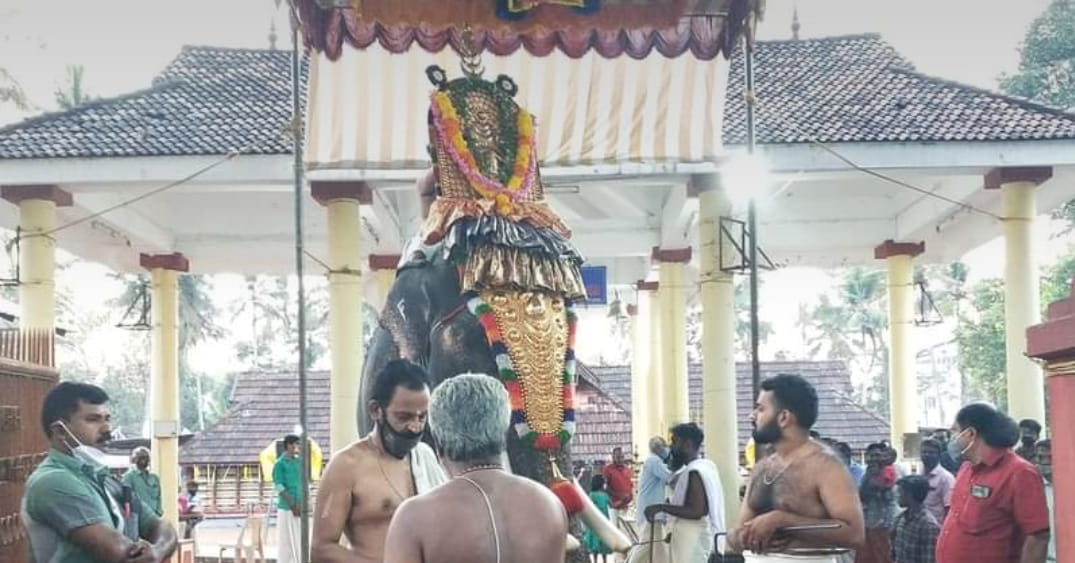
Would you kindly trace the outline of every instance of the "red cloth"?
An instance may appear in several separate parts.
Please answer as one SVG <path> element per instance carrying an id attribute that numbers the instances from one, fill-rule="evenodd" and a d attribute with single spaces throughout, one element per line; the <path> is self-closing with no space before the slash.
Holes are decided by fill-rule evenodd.
<path id="1" fill-rule="evenodd" d="M 1050 523 L 1042 476 L 1034 466 L 1009 450 L 998 450 L 990 454 L 980 465 L 963 464 L 959 472 L 953 489 L 949 514 L 944 521 L 937 547 L 937 563 L 1007 563 L 1018 560 L 1026 537 L 1050 529 Z"/>
<path id="2" fill-rule="evenodd" d="M 626 509 L 633 497 L 633 470 L 627 465 L 606 464 L 601 472 L 607 482 L 607 489 L 611 499 L 611 507 L 618 510 Z"/>

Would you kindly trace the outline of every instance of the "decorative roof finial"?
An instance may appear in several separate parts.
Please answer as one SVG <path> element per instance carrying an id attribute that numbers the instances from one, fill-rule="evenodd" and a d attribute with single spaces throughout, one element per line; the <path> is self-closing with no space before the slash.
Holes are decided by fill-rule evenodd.
<path id="1" fill-rule="evenodd" d="M 792 31 L 792 38 L 795 40 L 799 40 L 799 32 L 801 27 L 798 13 L 796 4 L 793 10 L 793 19 L 791 27 Z"/>
<path id="2" fill-rule="evenodd" d="M 480 78 L 485 70 L 481 60 L 481 56 L 480 51 L 476 45 L 472 29 L 469 24 L 464 24 L 461 40 L 460 53 L 462 58 L 461 63 L 461 69 L 465 76 L 469 78 Z"/>
<path id="3" fill-rule="evenodd" d="M 275 8 L 275 12 L 270 21 L 270 29 L 268 37 L 269 43 L 269 48 L 272 50 L 276 50 L 276 44 L 278 37 L 275 22 L 275 16 L 279 13 L 280 9 L 281 0 L 274 0 Z"/>

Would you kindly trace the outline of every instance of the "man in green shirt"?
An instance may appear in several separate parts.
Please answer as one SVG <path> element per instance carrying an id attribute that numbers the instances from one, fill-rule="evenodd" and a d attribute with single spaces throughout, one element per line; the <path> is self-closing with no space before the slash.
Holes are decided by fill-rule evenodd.
<path id="1" fill-rule="evenodd" d="M 289 435 L 284 438 L 284 452 L 274 465 L 273 472 L 274 489 L 277 495 L 277 504 L 278 508 L 277 525 L 279 535 L 277 563 L 301 563 L 301 523 L 300 519 L 302 498 L 305 493 L 302 489 L 302 470 L 300 456 L 300 438 L 295 435 Z"/>
<path id="2" fill-rule="evenodd" d="M 110 415 L 107 407 L 108 395 L 97 386 L 64 381 L 49 392 L 44 399 L 41 417 L 42 427 L 51 444 L 47 457 L 29 477 L 22 503 L 21 517 L 29 539 L 32 563 L 159 563 L 172 555 L 177 543 L 175 531 L 167 522 L 160 520 L 150 507 L 126 491 L 121 483 L 110 475 L 105 456 L 98 447 L 110 440 Z"/>
<path id="3" fill-rule="evenodd" d="M 132 453 L 132 461 L 134 465 L 124 474 L 122 482 L 129 487 L 137 497 L 151 507 L 158 517 L 162 514 L 161 488 L 159 477 L 149 471 L 150 457 L 150 450 L 145 447 L 138 447 Z"/>

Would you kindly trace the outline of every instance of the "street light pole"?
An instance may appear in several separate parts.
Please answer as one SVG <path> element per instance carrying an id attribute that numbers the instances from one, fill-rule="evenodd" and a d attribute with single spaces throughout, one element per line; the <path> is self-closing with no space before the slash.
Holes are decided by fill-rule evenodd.
<path id="1" fill-rule="evenodd" d="M 297 279 L 297 311 L 299 404 L 301 488 L 301 522 L 300 561 L 306 563 L 309 559 L 309 498 L 310 455 L 307 414 L 306 332 L 304 279 L 303 200 L 303 109 L 301 105 L 301 59 L 298 36 L 299 21 L 293 16 L 292 25 L 292 55 L 291 59 L 293 111 L 291 129 L 293 140 L 295 267 Z M 292 14 L 297 15 L 298 10 L 294 0 L 291 5 Z"/>
<path id="2" fill-rule="evenodd" d="M 752 194 L 748 202 L 747 219 L 749 273 L 751 352 L 751 369 L 753 393 L 752 397 L 756 400 L 760 390 L 759 329 L 758 300 L 758 246 L 756 234 L 757 226 L 755 198 Z M 744 37 L 744 61 L 747 151 L 748 159 L 752 159 L 756 149 L 755 112 L 755 100 L 753 65 L 754 41 L 754 16 L 752 12 Z M 751 186 L 751 192 L 755 193 L 760 186 Z"/>

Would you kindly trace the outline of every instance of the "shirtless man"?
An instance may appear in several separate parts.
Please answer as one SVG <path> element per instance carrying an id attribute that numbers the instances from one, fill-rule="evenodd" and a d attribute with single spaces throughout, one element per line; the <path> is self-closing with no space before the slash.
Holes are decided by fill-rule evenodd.
<path id="1" fill-rule="evenodd" d="M 313 529 L 312 558 L 316 563 L 380 563 L 384 558 L 389 524 L 395 511 L 405 499 L 427 491 L 447 480 L 431 448 L 420 440 L 425 429 L 430 399 L 427 375 L 421 367 L 403 360 L 397 360 L 386 364 L 367 408 L 376 425 L 370 434 L 333 455 L 318 491 Z M 344 533 L 351 548 L 339 544 Z"/>
<path id="2" fill-rule="evenodd" d="M 856 548 L 864 543 L 863 517 L 857 490 L 847 469 L 832 450 L 809 438 L 809 431 L 818 415 L 817 393 L 806 380 L 796 375 L 779 375 L 761 382 L 761 391 L 752 415 L 754 427 L 753 438 L 758 445 L 773 445 L 773 453 L 756 465 L 740 513 L 738 526 L 729 533 L 729 543 L 733 550 L 766 553 L 802 548 Z M 788 526 L 818 525 L 837 525 L 834 529 L 782 533 L 777 531 Z"/>
<path id="3" fill-rule="evenodd" d="M 430 414 L 430 423 L 441 458 L 454 479 L 428 494 L 409 499 L 400 507 L 391 523 L 385 553 L 385 563 L 495 563 L 501 561 L 525 561 L 529 563 L 563 563 L 568 529 L 567 515 L 559 499 L 547 488 L 531 480 L 509 474 L 501 464 L 510 422 L 510 402 L 502 383 L 489 376 L 465 374 L 443 381 L 434 392 Z"/>

